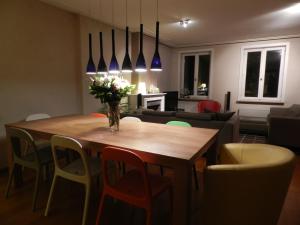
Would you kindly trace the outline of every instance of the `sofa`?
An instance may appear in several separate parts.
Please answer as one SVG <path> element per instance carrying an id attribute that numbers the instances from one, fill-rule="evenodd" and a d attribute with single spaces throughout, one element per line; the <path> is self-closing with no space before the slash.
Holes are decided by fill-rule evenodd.
<path id="1" fill-rule="evenodd" d="M 239 116 L 233 113 L 197 113 L 183 112 L 167 111 L 163 112 L 157 111 L 143 111 L 139 113 L 122 113 L 120 117 L 131 116 L 140 118 L 143 122 L 162 123 L 164 124 L 170 121 L 174 121 L 174 120 L 187 122 L 191 124 L 191 126 L 195 127 L 206 128 L 218 129 L 219 131 L 217 141 L 217 151 L 222 144 L 228 143 L 239 142 Z"/>
<path id="2" fill-rule="evenodd" d="M 300 105 L 295 105 L 295 104 L 290 107 L 284 108 L 274 107 L 270 108 L 270 112 L 268 116 L 268 123 L 269 127 L 268 136 L 268 142 L 271 144 L 289 147 L 296 148 L 300 147 Z"/>

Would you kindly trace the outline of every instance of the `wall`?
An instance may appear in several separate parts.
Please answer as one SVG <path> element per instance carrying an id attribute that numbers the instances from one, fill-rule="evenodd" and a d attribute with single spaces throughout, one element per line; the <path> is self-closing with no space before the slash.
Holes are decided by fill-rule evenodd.
<path id="1" fill-rule="evenodd" d="M 80 15 L 81 62 L 82 85 L 83 113 L 86 114 L 99 111 L 103 106 L 99 100 L 90 95 L 88 87 L 90 82 L 88 76 L 85 74 L 88 57 L 88 33 L 92 33 L 93 47 L 93 57 L 95 65 L 97 66 L 99 58 L 99 32 L 103 31 L 104 57 L 108 68 L 111 57 L 111 31 L 112 27 L 89 18 Z M 170 47 L 160 44 L 159 46 L 159 50 L 163 67 L 163 72 L 151 72 L 150 69 L 152 59 L 155 47 L 155 39 L 144 34 L 144 55 L 148 70 L 146 73 L 141 73 L 123 74 L 124 78 L 136 84 L 140 82 L 145 82 L 148 91 L 150 86 L 151 85 L 157 86 L 162 91 L 166 91 L 170 90 L 169 75 L 171 71 L 171 66 L 172 52 Z M 121 70 L 125 51 L 125 30 L 115 29 L 116 56 Z M 129 50 L 131 57 L 133 68 L 135 67 L 137 55 L 139 51 L 139 33 L 130 33 Z"/>
<path id="2" fill-rule="evenodd" d="M 79 28 L 78 17 L 74 14 L 58 9 L 35 0 L 0 0 L 0 25 L 1 29 L 0 34 L 1 38 L 0 45 L 0 129 L 0 168 L 6 165 L 6 159 L 5 152 L 6 148 L 4 124 L 22 120 L 29 114 L 38 113 L 47 113 L 54 116 L 69 114 L 81 113 L 82 104 L 81 95 L 80 75 Z"/>
<path id="3" fill-rule="evenodd" d="M 213 49 L 212 61 L 213 65 L 211 77 L 212 81 L 211 98 L 223 103 L 224 101 L 224 96 L 227 91 L 231 91 L 231 109 L 234 110 L 240 109 L 243 111 L 253 111 L 254 114 L 266 115 L 272 106 L 267 105 L 237 104 L 236 102 L 238 98 L 241 56 L 241 48 L 244 46 L 248 46 L 260 44 L 280 43 L 285 42 L 289 43 L 289 59 L 287 67 L 285 96 L 284 107 L 290 106 L 292 104 L 300 104 L 300 90 L 298 86 L 300 82 L 299 68 L 300 52 L 300 38 L 292 38 L 288 39 L 284 39 L 264 41 L 250 42 L 227 44 L 222 44 L 206 46 L 202 46 L 191 48 L 186 48 L 174 49 L 172 53 L 172 71 L 170 79 L 172 81 L 171 88 L 179 90 L 179 75 L 178 67 L 180 62 L 178 56 L 182 51 L 195 51 L 203 49 Z"/>
<path id="4" fill-rule="evenodd" d="M 80 16 L 80 38 L 81 60 L 81 83 L 82 87 L 83 109 L 83 113 L 86 114 L 99 111 L 103 106 L 99 99 L 95 99 L 92 95 L 89 94 L 89 76 L 85 75 L 88 58 L 88 34 L 92 32 L 93 56 L 94 62 L 97 68 L 99 60 L 99 53 L 100 49 L 99 44 L 99 32 L 101 31 L 103 34 L 104 56 L 107 67 L 108 69 L 111 58 L 112 50 L 111 31 L 113 27 L 99 22 L 95 20 L 82 16 Z M 125 30 L 115 29 L 115 44 L 116 55 L 119 65 L 120 69 L 121 69 L 125 52 Z M 131 74 L 126 74 L 128 75 L 124 75 L 124 78 L 131 81 Z M 131 45 L 129 45 L 129 52 L 131 48 Z"/>
<path id="5" fill-rule="evenodd" d="M 150 71 L 151 64 L 155 48 L 155 38 L 145 35 L 144 34 L 143 45 L 143 51 L 146 62 L 146 64 L 148 71 L 144 73 L 133 73 L 134 80 L 137 85 L 140 82 L 145 82 L 147 91 L 151 84 L 159 88 L 161 92 L 165 91 L 169 91 L 171 90 L 169 78 L 170 76 L 172 66 L 171 62 L 172 56 L 172 49 L 165 45 L 159 43 L 159 51 L 162 63 L 163 71 L 159 72 L 154 72 Z M 132 33 L 132 42 L 133 40 L 132 46 L 133 64 L 135 65 L 136 60 L 139 52 L 139 33 Z"/>

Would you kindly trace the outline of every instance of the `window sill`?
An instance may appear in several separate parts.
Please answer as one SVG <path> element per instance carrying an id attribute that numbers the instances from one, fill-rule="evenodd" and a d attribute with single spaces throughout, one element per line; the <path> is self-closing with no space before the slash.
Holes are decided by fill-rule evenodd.
<path id="1" fill-rule="evenodd" d="M 193 101 L 197 102 L 203 100 L 208 100 L 208 96 L 193 96 L 189 97 L 186 97 L 177 99 L 180 101 Z"/>
<path id="2" fill-rule="evenodd" d="M 259 101 L 251 101 L 239 100 L 235 102 L 238 104 L 248 104 L 263 105 L 284 105 L 284 102 L 275 102 Z"/>

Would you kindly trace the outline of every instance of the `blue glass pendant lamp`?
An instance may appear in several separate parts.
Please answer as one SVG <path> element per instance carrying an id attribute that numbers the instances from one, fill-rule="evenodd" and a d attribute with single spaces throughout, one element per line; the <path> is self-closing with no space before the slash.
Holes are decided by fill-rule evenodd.
<path id="1" fill-rule="evenodd" d="M 135 71 L 138 72 L 145 72 L 147 71 L 146 66 L 146 64 L 143 52 L 143 24 L 140 24 L 140 49 L 136 64 L 136 68 Z"/>
<path id="2" fill-rule="evenodd" d="M 122 66 L 122 72 L 125 73 L 131 73 L 132 71 L 132 65 L 130 57 L 128 51 L 128 37 L 129 29 L 127 25 L 126 27 L 126 49 L 124 58 Z"/>
<path id="3" fill-rule="evenodd" d="M 152 61 L 151 65 L 151 69 L 149 70 L 154 71 L 158 71 L 156 72 L 162 71 L 162 66 L 160 57 L 158 48 L 159 46 L 159 23 L 157 20 L 156 25 L 156 40 L 155 51 Z"/>
<path id="4" fill-rule="evenodd" d="M 115 53 L 115 32 L 113 28 L 112 31 L 112 57 L 110 63 L 109 69 L 109 73 L 114 74 L 119 74 L 120 70 L 119 72 L 119 66 Z"/>
<path id="5" fill-rule="evenodd" d="M 99 60 L 97 73 L 103 75 L 107 74 L 107 67 L 104 59 L 103 52 L 103 45 L 102 32 L 99 32 L 100 49 L 100 58 Z"/>
<path id="6" fill-rule="evenodd" d="M 96 73 L 96 69 L 95 65 L 93 61 L 92 52 L 92 36 L 90 32 L 89 34 L 89 58 L 88 63 L 86 69 L 86 74 L 89 75 L 95 75 Z"/>
<path id="7" fill-rule="evenodd" d="M 137 59 L 135 71 L 138 72 L 145 72 L 147 71 L 146 64 L 143 52 L 143 32 L 142 15 L 141 13 L 142 9 L 142 1 L 140 0 L 140 45 L 139 54 Z"/>
<path id="8" fill-rule="evenodd" d="M 158 0 L 156 2 L 156 16 L 157 20 L 156 25 L 156 37 L 155 50 L 154 55 L 152 61 L 150 70 L 153 71 L 162 71 L 162 68 L 161 61 L 158 48 L 159 48 L 159 28 L 158 11 Z"/>

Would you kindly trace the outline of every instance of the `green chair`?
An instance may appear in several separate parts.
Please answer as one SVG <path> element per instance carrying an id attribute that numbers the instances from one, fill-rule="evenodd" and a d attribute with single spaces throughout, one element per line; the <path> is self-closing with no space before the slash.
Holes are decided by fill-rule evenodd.
<path id="1" fill-rule="evenodd" d="M 47 205 L 45 212 L 45 216 L 48 215 L 51 202 L 52 202 L 54 189 L 58 178 L 59 177 L 76 182 L 80 183 L 84 185 L 86 191 L 84 208 L 82 220 L 82 225 L 85 225 L 88 213 L 89 204 L 91 189 L 92 177 L 100 175 L 100 159 L 93 157 L 89 157 L 83 149 L 82 145 L 74 139 L 67 137 L 55 135 L 51 138 L 52 153 L 54 160 L 55 169 L 54 176 L 51 187 Z M 79 158 L 76 159 L 68 164 L 63 166 L 59 164 L 57 154 L 63 149 L 68 149 L 68 151 L 73 151 L 79 155 Z"/>
<path id="2" fill-rule="evenodd" d="M 7 136 L 10 140 L 13 154 L 13 163 L 12 167 L 10 171 L 9 178 L 6 190 L 5 196 L 7 199 L 9 192 L 10 188 L 16 167 L 17 165 L 28 168 L 36 170 L 36 177 L 34 190 L 33 197 L 32 210 L 34 211 L 36 208 L 37 197 L 38 193 L 40 180 L 41 176 L 42 168 L 49 165 L 53 161 L 51 153 L 51 147 L 40 148 L 36 145 L 31 135 L 26 131 L 21 129 L 13 128 L 7 128 Z"/>
<path id="3" fill-rule="evenodd" d="M 165 124 L 175 126 L 188 127 L 192 127 L 189 123 L 182 121 L 170 121 Z"/>
<path id="4" fill-rule="evenodd" d="M 167 125 L 176 126 L 188 127 L 192 127 L 189 123 L 182 121 L 170 121 L 166 123 Z M 194 163 L 193 167 L 193 171 L 195 184 L 197 191 L 199 188 L 199 183 L 198 181 L 196 167 Z M 160 167 L 161 171 L 161 174 L 163 174 L 163 169 L 164 168 Z"/>

